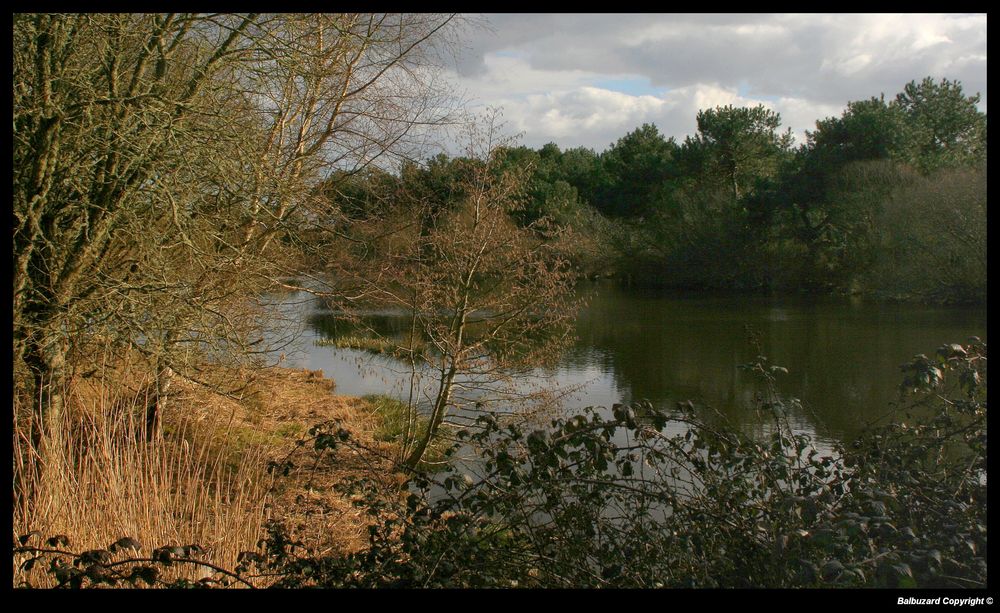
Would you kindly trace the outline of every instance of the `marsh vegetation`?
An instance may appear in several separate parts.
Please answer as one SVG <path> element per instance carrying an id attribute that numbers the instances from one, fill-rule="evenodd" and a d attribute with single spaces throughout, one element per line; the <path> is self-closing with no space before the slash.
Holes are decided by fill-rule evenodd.
<path id="1" fill-rule="evenodd" d="M 469 20 L 453 14 L 170 14 L 16 14 L 13 23 L 13 448 L 15 585 L 74 587 L 106 586 L 711 587 L 773 586 L 984 587 L 986 579 L 986 342 L 941 338 L 904 365 L 905 400 L 887 422 L 823 453 L 786 419 L 795 401 L 777 387 L 783 369 L 755 348 L 746 368 L 759 388 L 740 408 L 762 416 L 770 427 L 754 434 L 633 398 L 598 410 L 545 413 L 531 403 L 552 395 L 509 392 L 538 368 L 552 368 L 572 344 L 580 278 L 605 276 L 625 285 L 752 293 L 798 292 L 983 305 L 986 295 L 986 117 L 956 81 L 926 79 L 906 84 L 896 97 L 849 102 L 841 116 L 821 120 L 798 149 L 769 108 L 720 106 L 699 111 L 696 134 L 679 143 L 644 124 L 604 150 L 517 147 L 496 110 L 469 118 L 437 76 Z M 286 360 L 283 313 L 272 297 L 278 292 L 307 292 L 337 314 L 354 332 L 330 342 L 385 355 L 408 367 L 409 393 L 395 397 L 335 398 L 322 372 L 273 369 Z M 461 153 L 427 157 L 426 143 L 442 127 L 463 135 Z M 381 308 L 404 322 L 388 331 L 367 324 L 365 317 Z M 476 475 L 454 459 L 458 451 L 477 453 Z M 663 366 L 648 358 L 632 366 L 644 378 Z"/>

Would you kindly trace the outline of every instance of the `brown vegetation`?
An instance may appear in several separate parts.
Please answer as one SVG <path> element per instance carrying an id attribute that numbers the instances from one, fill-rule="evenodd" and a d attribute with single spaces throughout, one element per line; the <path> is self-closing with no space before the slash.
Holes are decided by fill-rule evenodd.
<path id="1" fill-rule="evenodd" d="M 331 167 L 357 171 L 384 155 L 405 155 L 410 144 L 423 142 L 417 133 L 446 121 L 449 111 L 434 80 L 435 68 L 457 20 L 447 14 L 82 14 L 18 14 L 13 27 L 13 246 L 13 352 L 19 388 L 39 400 L 30 440 L 39 454 L 41 432 L 58 448 L 73 351 L 97 337 L 118 353 L 135 349 L 150 358 L 158 395 L 176 373 L 188 376 L 208 359 L 244 368 L 260 351 L 267 318 L 249 298 L 295 272 L 295 245 L 305 249 L 298 232 L 325 215 L 337 218 L 311 192 Z M 154 426 L 161 407 L 157 401 L 145 407 Z"/>
<path id="2" fill-rule="evenodd" d="M 30 438 L 22 424 L 14 425 L 14 493 L 33 491 L 35 496 L 19 496 L 13 514 L 14 537 L 36 531 L 45 536 L 66 535 L 73 550 L 100 549 L 124 536 L 138 539 L 146 555 L 159 546 L 197 544 L 205 549 L 202 559 L 226 568 L 235 568 L 240 551 L 253 551 L 269 520 L 280 521 L 306 547 L 318 554 L 356 551 L 364 545 L 365 519 L 330 486 L 343 478 L 365 472 L 392 476 L 376 454 L 363 456 L 347 449 L 321 455 L 295 443 L 314 424 L 336 419 L 357 440 L 377 451 L 389 445 L 372 439 L 377 425 L 364 400 L 331 395 L 334 384 L 318 371 L 271 369 L 258 373 L 239 396 L 225 397 L 186 381 L 176 382 L 160 436 L 147 443 L 144 432 L 142 388 L 151 382 L 125 376 L 113 383 L 81 378 L 67 394 L 63 447 L 58 453 L 42 450 L 47 462 L 38 483 L 32 483 Z M 52 586 L 52 578 L 40 565 L 27 572 L 15 568 L 14 585 Z M 267 471 L 268 462 L 289 459 L 297 466 L 286 476 L 274 476 Z M 178 577 L 199 578 L 199 567 L 174 569 Z M 264 577 L 251 580 L 265 586 Z"/>

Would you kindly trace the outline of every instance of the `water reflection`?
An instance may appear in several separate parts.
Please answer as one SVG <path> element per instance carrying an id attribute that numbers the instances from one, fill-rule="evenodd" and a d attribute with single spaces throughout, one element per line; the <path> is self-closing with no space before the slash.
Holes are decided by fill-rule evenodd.
<path id="1" fill-rule="evenodd" d="M 759 332 L 762 350 L 772 363 L 788 367 L 789 373 L 778 379 L 780 393 L 802 399 L 803 412 L 792 417 L 811 426 L 823 437 L 852 436 L 862 425 L 883 415 L 897 396 L 901 364 L 917 353 L 929 353 L 945 342 L 962 342 L 974 334 L 986 340 L 986 309 L 946 308 L 905 305 L 872 305 L 829 298 L 801 297 L 670 296 L 653 292 L 631 292 L 608 286 L 598 288 L 578 323 L 579 351 L 569 358 L 570 363 L 583 365 L 596 358 L 624 400 L 646 398 L 661 406 L 684 397 L 710 404 L 740 423 L 757 389 L 751 376 L 737 367 L 754 359 L 756 350 L 748 340 L 748 328 Z"/>
<path id="2" fill-rule="evenodd" d="M 884 416 L 897 397 L 901 364 L 917 353 L 930 353 L 943 343 L 963 342 L 972 334 L 986 340 L 986 309 L 874 304 L 832 298 L 800 297 L 690 296 L 624 289 L 608 284 L 584 288 L 589 302 L 577 320 L 577 341 L 554 368 L 538 372 L 559 388 L 582 387 L 566 400 L 567 409 L 647 399 L 660 408 L 675 409 L 679 401 L 692 400 L 705 417 L 716 412 L 748 428 L 766 428 L 748 409 L 758 388 L 751 375 L 737 367 L 754 359 L 757 352 L 747 337 L 750 329 L 759 335 L 762 351 L 772 363 L 788 367 L 788 374 L 778 378 L 780 393 L 801 399 L 803 407 L 790 417 L 794 428 L 827 439 L 853 437 L 863 425 Z M 368 318 L 361 324 L 351 324 L 313 303 L 301 313 L 309 326 L 300 342 L 301 355 L 291 365 L 323 370 L 337 381 L 337 393 L 353 395 L 387 393 L 404 398 L 408 368 L 386 356 L 374 358 L 363 351 L 316 346 L 313 340 L 357 333 L 367 325 L 386 336 L 401 338 L 408 332 L 407 320 L 384 313 Z"/>

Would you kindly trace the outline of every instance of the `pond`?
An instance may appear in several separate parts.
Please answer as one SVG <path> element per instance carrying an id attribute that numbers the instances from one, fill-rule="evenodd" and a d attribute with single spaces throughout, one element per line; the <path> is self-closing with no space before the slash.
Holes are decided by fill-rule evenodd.
<path id="1" fill-rule="evenodd" d="M 900 365 L 919 353 L 930 355 L 943 343 L 964 343 L 972 335 L 987 341 L 986 307 L 955 307 L 878 303 L 834 297 L 705 295 L 623 288 L 609 283 L 588 285 L 580 290 L 587 300 L 576 321 L 576 341 L 552 369 L 536 371 L 533 383 L 566 393 L 561 406 L 568 413 L 585 406 L 649 400 L 656 406 L 673 411 L 690 399 L 694 410 L 713 419 L 724 418 L 744 428 L 766 427 L 750 408 L 759 387 L 750 373 L 738 367 L 755 359 L 757 351 L 750 337 L 755 334 L 768 363 L 785 367 L 789 372 L 778 375 L 778 392 L 802 402 L 789 418 L 794 429 L 811 435 L 817 442 L 852 439 L 865 425 L 884 419 L 899 399 Z M 410 391 L 407 365 L 391 358 L 373 356 L 365 351 L 316 345 L 315 341 L 339 333 L 338 317 L 309 295 L 301 293 L 284 297 L 283 308 L 302 324 L 302 334 L 286 351 L 285 365 L 322 371 L 337 382 L 336 393 L 350 395 L 385 394 L 405 400 Z M 385 330 L 406 325 L 384 312 L 373 316 Z"/>

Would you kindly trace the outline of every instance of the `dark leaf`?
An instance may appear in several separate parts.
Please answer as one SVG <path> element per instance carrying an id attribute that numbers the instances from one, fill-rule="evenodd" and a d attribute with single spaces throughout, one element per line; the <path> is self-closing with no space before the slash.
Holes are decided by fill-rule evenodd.
<path id="1" fill-rule="evenodd" d="M 821 575 L 824 581 L 830 582 L 836 580 L 844 570 L 845 568 L 841 562 L 837 560 L 831 560 L 825 563 L 821 569 Z"/>
<path id="2" fill-rule="evenodd" d="M 917 587 L 917 583 L 913 575 L 911 567 L 905 563 L 893 564 L 891 567 L 896 579 L 898 587 L 905 588 L 913 588 Z"/>
<path id="3" fill-rule="evenodd" d="M 18 537 L 18 540 L 21 545 L 25 545 L 32 537 L 37 536 L 41 536 L 41 533 L 37 531 L 31 531 L 27 533 Z"/>
<path id="4" fill-rule="evenodd" d="M 111 553 L 106 550 L 89 550 L 81 553 L 74 562 L 74 565 L 91 565 L 95 564 L 104 565 L 111 561 Z"/>
<path id="5" fill-rule="evenodd" d="M 149 585 L 152 586 L 155 582 L 157 580 L 159 571 L 155 567 L 149 566 L 139 566 L 132 571 L 132 579 L 136 578 L 141 579 Z"/>
<path id="6" fill-rule="evenodd" d="M 137 552 L 141 551 L 141 544 L 136 539 L 129 537 L 124 537 L 108 546 L 108 550 L 112 552 L 116 552 L 119 550 L 123 550 L 128 549 Z"/>
<path id="7" fill-rule="evenodd" d="M 61 534 L 49 538 L 46 542 L 49 546 L 53 547 L 64 546 L 69 546 L 70 542 L 66 535 Z"/>

